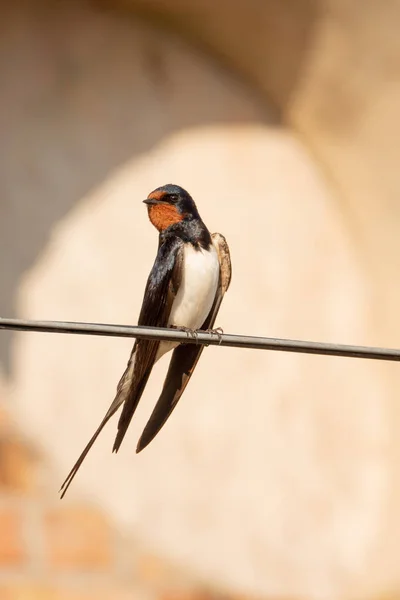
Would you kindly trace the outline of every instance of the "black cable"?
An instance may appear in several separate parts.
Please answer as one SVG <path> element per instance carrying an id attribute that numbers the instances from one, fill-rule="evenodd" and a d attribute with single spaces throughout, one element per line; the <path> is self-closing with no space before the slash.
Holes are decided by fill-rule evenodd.
<path id="1" fill-rule="evenodd" d="M 263 337 L 227 334 L 214 332 L 203 332 L 199 331 L 193 334 L 179 329 L 146 327 L 57 321 L 34 321 L 19 319 L 0 318 L 0 329 L 57 333 L 139 338 L 200 344 L 266 350 L 337 356 L 390 361 L 400 361 L 400 349 L 394 349 L 315 342 Z"/>

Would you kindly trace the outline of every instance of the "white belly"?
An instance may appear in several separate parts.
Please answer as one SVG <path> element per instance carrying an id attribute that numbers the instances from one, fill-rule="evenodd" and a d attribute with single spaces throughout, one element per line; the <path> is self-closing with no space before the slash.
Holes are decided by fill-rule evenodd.
<path id="1" fill-rule="evenodd" d="M 176 297 L 173 303 L 169 320 L 167 325 L 186 327 L 192 329 L 199 329 L 208 315 L 216 295 L 219 276 L 219 263 L 217 253 L 213 245 L 209 250 L 195 250 L 192 245 L 188 244 L 184 248 L 184 252 L 182 274 L 182 280 Z"/>
<path id="2" fill-rule="evenodd" d="M 201 327 L 209 313 L 215 298 L 219 277 L 219 262 L 217 253 L 213 245 L 207 250 L 195 250 L 192 245 L 188 244 L 184 247 L 182 278 L 177 295 L 173 302 L 167 326 L 184 327 L 195 330 Z M 157 359 L 166 352 L 179 344 L 171 342 L 162 342 L 157 355 Z"/>

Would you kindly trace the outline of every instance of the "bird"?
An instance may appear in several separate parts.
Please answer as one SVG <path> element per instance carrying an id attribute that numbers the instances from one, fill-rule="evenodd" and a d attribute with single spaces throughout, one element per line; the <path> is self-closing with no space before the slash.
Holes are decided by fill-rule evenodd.
<path id="1" fill-rule="evenodd" d="M 232 272 L 229 248 L 225 237 L 219 233 L 210 233 L 200 216 L 193 198 L 186 190 L 176 184 L 167 184 L 153 190 L 143 202 L 147 205 L 148 216 L 151 223 L 159 232 L 157 254 L 146 284 L 142 305 L 138 320 L 138 326 L 170 327 L 180 329 L 193 334 L 197 330 L 214 331 L 213 326 L 223 298 L 230 285 Z M 118 384 L 115 397 L 99 426 L 74 465 L 61 487 L 60 492 L 63 497 L 88 453 L 105 425 L 123 404 L 112 452 L 118 452 L 147 383 L 154 365 L 166 352 L 173 351 L 161 394 L 137 444 L 136 453 L 142 451 L 154 438 L 166 422 L 177 404 L 191 377 L 205 345 L 145 339 L 136 339 L 126 368 Z"/>

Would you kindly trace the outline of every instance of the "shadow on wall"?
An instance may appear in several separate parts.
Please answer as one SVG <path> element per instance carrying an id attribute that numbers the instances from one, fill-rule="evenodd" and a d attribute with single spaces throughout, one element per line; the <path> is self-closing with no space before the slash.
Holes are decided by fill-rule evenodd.
<path id="1" fill-rule="evenodd" d="M 16 295 L 23 274 L 34 264 L 47 245 L 52 229 L 88 191 L 106 179 L 112 171 L 133 157 L 144 153 L 170 133 L 183 128 L 220 123 L 264 122 L 270 125 L 280 125 L 249 92 L 217 65 L 198 56 L 186 45 L 163 30 L 128 17 L 76 3 L 54 3 L 43 1 L 3 5 L 0 29 L 0 79 L 1 83 L 0 114 L 2 143 L 0 149 L 0 270 L 2 278 L 0 314 L 9 317 L 17 316 Z M 275 69 L 281 59 L 286 65 L 281 72 L 283 82 L 285 69 L 290 78 L 294 79 L 296 68 L 287 57 L 289 45 L 281 40 L 282 55 L 259 56 L 257 60 L 268 60 Z M 275 14 L 280 2 L 271 2 L 275 10 L 266 13 L 249 36 L 250 42 L 270 29 L 275 32 Z M 0 337 L 0 360 L 9 373 L 11 331 Z M 300 24 L 292 22 L 285 34 L 293 39 L 307 36 L 305 21 Z M 245 20 L 252 9 L 244 3 L 231 9 L 232 17 Z M 166 182 L 149 182 L 149 189 Z M 294 55 L 300 65 L 301 53 L 297 50 Z M 181 15 L 189 10 L 185 4 Z M 220 36 L 229 44 L 229 37 Z M 238 47 L 245 41 L 237 39 Z"/>
<path id="2" fill-rule="evenodd" d="M 233 1 L 229 0 L 191 0 L 182 2 L 182 0 L 97 0 L 97 3 L 107 7 L 127 8 L 161 25 L 171 27 L 182 36 L 219 58 L 237 75 L 248 81 L 253 88 L 257 88 L 263 92 L 262 102 L 265 102 L 265 92 L 277 111 L 283 117 L 292 100 L 292 96 L 304 74 L 304 66 L 314 37 L 316 26 L 327 4 L 326 0 L 237 0 Z"/>

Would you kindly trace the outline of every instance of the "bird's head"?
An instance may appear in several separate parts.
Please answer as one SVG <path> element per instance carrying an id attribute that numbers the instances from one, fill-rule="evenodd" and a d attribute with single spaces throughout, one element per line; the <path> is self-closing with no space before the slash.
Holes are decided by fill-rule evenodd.
<path id="1" fill-rule="evenodd" d="M 171 184 L 167 184 L 152 191 L 144 201 L 147 205 L 149 218 L 151 222 L 160 232 L 165 230 L 167 227 L 184 220 L 190 220 L 196 218 L 200 218 L 195 204 L 189 193 L 179 186 Z"/>

